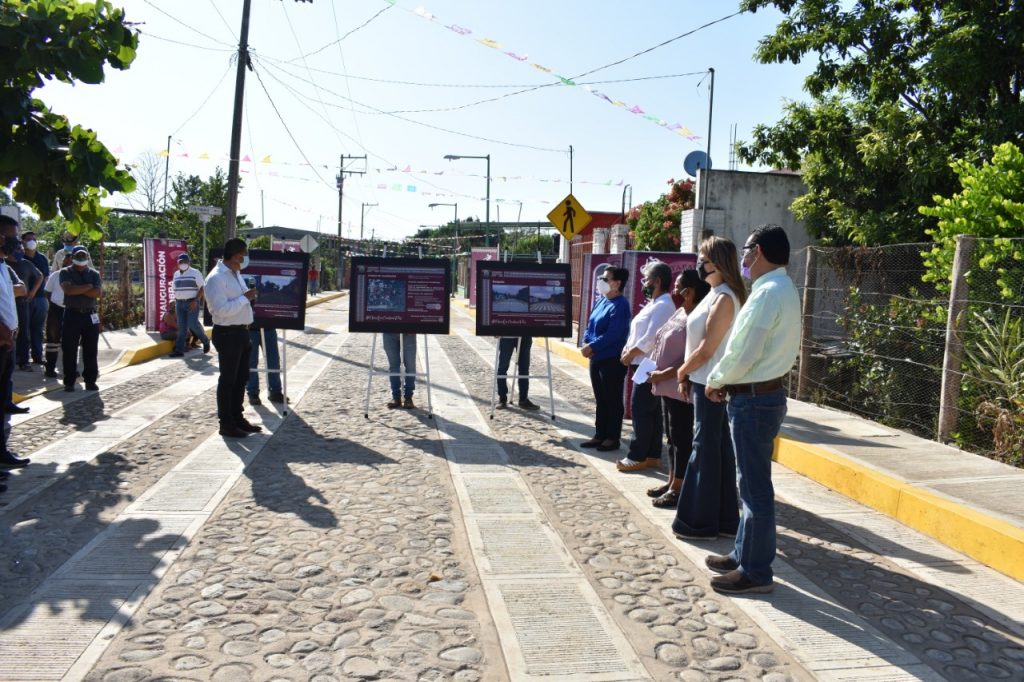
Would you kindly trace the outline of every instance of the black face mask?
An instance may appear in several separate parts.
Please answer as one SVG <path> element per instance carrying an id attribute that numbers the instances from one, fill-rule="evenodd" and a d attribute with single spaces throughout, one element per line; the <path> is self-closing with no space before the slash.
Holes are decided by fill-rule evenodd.
<path id="1" fill-rule="evenodd" d="M 697 269 L 698 275 L 701 281 L 705 281 L 709 275 L 714 273 L 710 273 L 706 270 L 705 263 L 702 262 L 698 264 Z"/>

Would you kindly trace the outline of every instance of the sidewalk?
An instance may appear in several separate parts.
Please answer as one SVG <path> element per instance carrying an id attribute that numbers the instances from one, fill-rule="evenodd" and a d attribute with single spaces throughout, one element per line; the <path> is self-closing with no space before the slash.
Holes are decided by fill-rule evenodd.
<path id="1" fill-rule="evenodd" d="M 860 503 L 885 514 L 1017 580 L 1024 581 L 1024 499 L 1018 494 L 1024 481 L 1024 470 L 883 426 L 857 416 L 790 399 L 788 415 L 777 443 L 774 458 L 778 463 Z M 581 366 L 588 364 L 572 342 L 554 340 L 551 351 Z"/>
<path id="2" fill-rule="evenodd" d="M 158 332 L 147 332 L 143 324 L 133 328 L 103 332 L 100 336 L 98 358 L 101 377 L 128 366 L 135 365 L 170 353 L 173 349 L 173 342 L 160 340 Z M 33 397 L 62 388 L 61 378 L 44 378 L 42 366 L 31 365 L 33 371 L 27 372 L 14 369 L 14 402 L 18 403 Z M 346 291 L 340 292 L 326 292 L 307 298 L 307 308 L 318 305 L 346 295 Z"/>

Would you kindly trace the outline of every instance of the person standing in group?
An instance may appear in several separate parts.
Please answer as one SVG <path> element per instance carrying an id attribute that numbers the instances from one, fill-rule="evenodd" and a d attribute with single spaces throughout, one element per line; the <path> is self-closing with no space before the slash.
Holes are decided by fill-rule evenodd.
<path id="1" fill-rule="evenodd" d="M 523 336 L 521 337 L 500 337 L 499 341 L 497 373 L 499 377 L 496 382 L 499 399 L 498 407 L 502 409 L 507 408 L 508 385 L 506 377 L 513 355 L 518 345 L 519 351 L 517 367 L 519 393 L 518 404 L 520 408 L 530 411 L 535 411 L 541 408 L 528 399 L 530 361 L 533 336 Z"/>
<path id="2" fill-rule="evenodd" d="M 613 451 L 620 447 L 622 424 L 624 414 L 623 387 L 627 369 L 620 361 L 620 356 L 625 346 L 629 332 L 631 313 L 629 305 L 622 293 L 630 276 L 627 269 L 609 266 L 597 279 L 597 288 L 602 297 L 593 307 L 583 338 L 582 357 L 589 359 L 589 372 L 596 405 L 595 426 L 595 435 L 580 445 L 585 448 L 594 448 L 600 451 Z"/>
<path id="3" fill-rule="evenodd" d="M 390 386 L 392 399 L 386 406 L 390 409 L 404 408 L 411 409 L 416 408 L 412 397 L 415 389 L 417 343 L 415 334 L 383 333 L 382 337 L 384 350 L 388 358 Z M 402 397 L 401 369 L 404 360 L 404 401 Z"/>
<path id="4" fill-rule="evenodd" d="M 6 270 L 0 274 L 0 386 L 10 386 L 13 366 L 13 352 L 18 331 L 18 320 L 15 299 L 16 275 L 7 268 L 6 264 L 0 264 L 0 270 Z M 0 400 L 0 471 L 4 472 L 0 480 L 6 479 L 6 470 L 24 467 L 30 463 L 30 459 L 18 456 L 7 449 L 7 431 L 6 424 L 9 417 L 7 399 Z M 3 256 L 15 253 L 20 244 L 16 236 L 18 223 L 8 216 L 0 214 L 0 250 Z"/>
<path id="5" fill-rule="evenodd" d="M 18 235 L 19 222 L 9 216 L 0 214 L 0 247 L 7 246 L 0 249 L 0 269 L 6 275 L 5 279 L 11 284 L 15 304 L 15 315 L 19 313 L 18 302 L 27 296 L 27 289 L 12 267 L 7 264 L 7 255 L 16 254 L 21 245 Z M 12 329 L 12 338 L 15 344 L 11 349 L 10 366 L 11 371 L 6 373 L 6 377 L 0 384 L 0 390 L 3 394 L 0 398 L 5 408 L 5 417 L 1 420 L 5 432 L 9 432 L 9 415 L 27 413 L 30 408 L 17 406 L 13 402 L 13 369 L 15 361 L 16 339 L 19 330 L 17 323 Z"/>
<path id="6" fill-rule="evenodd" d="M 252 303 L 257 297 L 257 289 L 248 287 L 239 274 L 248 264 L 248 251 L 245 241 L 233 237 L 224 244 L 223 257 L 206 277 L 205 298 L 213 318 L 212 341 L 218 352 L 220 369 L 216 396 L 220 435 L 227 438 L 244 438 L 250 433 L 261 431 L 261 427 L 250 423 L 243 417 L 245 389 L 248 379 L 251 347 L 249 329 L 253 321 Z"/>
<path id="7" fill-rule="evenodd" d="M 72 252 L 72 265 L 60 271 L 59 282 L 64 294 L 64 314 L 62 335 L 63 383 L 67 392 L 73 392 L 78 374 L 78 351 L 81 346 L 83 370 L 86 390 L 98 391 L 98 347 L 100 328 L 100 322 L 96 303 L 103 293 L 100 274 L 89 266 L 90 260 L 88 250 L 82 246 L 75 246 Z"/>
<path id="8" fill-rule="evenodd" d="M 711 570 L 723 574 L 712 579 L 711 588 L 722 593 L 770 592 L 773 587 L 772 563 L 776 552 L 775 507 L 771 471 L 774 442 L 786 413 L 786 395 L 782 382 L 798 356 L 801 331 L 800 297 L 786 270 L 790 255 L 790 244 L 784 228 L 766 223 L 756 228 L 746 240 L 742 261 L 744 273 L 752 282 L 751 296 L 738 315 L 727 343 L 725 353 L 710 374 L 705 392 L 710 401 L 719 402 L 728 398 L 728 415 L 736 456 L 742 513 L 733 551 L 728 555 L 709 555 L 704 562 Z"/>
<path id="9" fill-rule="evenodd" d="M 308 293 L 312 296 L 317 294 L 318 290 L 318 286 L 319 272 L 313 263 L 311 264 L 308 273 Z"/>
<path id="10" fill-rule="evenodd" d="M 676 379 L 676 372 L 685 359 L 687 340 L 687 321 L 689 316 L 710 291 L 709 285 L 700 278 L 696 270 L 689 269 L 681 272 L 675 282 L 674 294 L 682 301 L 681 305 L 658 331 L 650 358 L 656 365 L 656 369 L 650 373 L 648 380 L 652 387 L 652 394 L 661 398 L 665 432 L 667 436 L 669 459 L 669 481 L 664 485 L 649 489 L 647 493 L 656 508 L 676 508 L 686 466 L 693 445 L 694 411 L 691 396 L 684 392 Z"/>
<path id="11" fill-rule="evenodd" d="M 46 323 L 45 366 L 44 377 L 54 378 L 58 376 L 56 370 L 57 360 L 61 347 L 64 310 L 64 292 L 59 283 L 61 270 L 72 265 L 71 253 L 61 250 L 57 251 L 54 257 L 53 269 L 44 287 L 44 291 L 49 300 Z"/>
<path id="12" fill-rule="evenodd" d="M 199 320 L 199 314 L 203 306 L 205 281 L 201 273 L 191 265 L 188 254 L 183 253 L 178 256 L 178 271 L 174 273 L 172 282 L 174 293 L 175 309 L 177 320 L 177 333 L 175 347 L 169 357 L 183 357 L 189 332 L 202 341 L 204 354 L 210 351 L 210 342 Z"/>
<path id="13" fill-rule="evenodd" d="M 27 295 L 17 298 L 17 308 L 19 319 L 19 332 L 16 344 L 16 361 L 18 369 L 22 371 L 33 371 L 30 362 L 30 348 L 32 344 L 31 338 L 30 315 L 32 304 L 45 282 L 43 275 L 31 260 L 27 259 L 24 250 L 20 247 L 14 254 L 9 254 L 6 258 L 7 263 L 15 272 L 27 288 Z"/>
<path id="14" fill-rule="evenodd" d="M 28 346 L 31 356 L 31 364 L 44 365 L 43 356 L 44 330 L 47 317 L 48 305 L 44 289 L 50 274 L 50 265 L 46 256 L 38 251 L 38 241 L 35 233 L 31 231 L 24 232 L 21 238 L 23 242 L 25 259 L 32 263 L 42 275 L 42 285 L 38 287 L 35 296 L 28 300 Z"/>
<path id="15" fill-rule="evenodd" d="M 741 277 L 735 244 L 727 239 L 713 236 L 703 242 L 698 251 L 698 273 L 711 287 L 711 292 L 687 319 L 686 360 L 677 372 L 678 386 L 692 396 L 695 417 L 692 453 L 688 456 L 680 498 L 672 528 L 677 537 L 689 540 L 715 539 L 719 534 L 730 536 L 735 534 L 739 518 L 734 454 L 725 405 L 708 399 L 705 394 L 705 387 L 712 370 L 725 353 L 727 340 L 737 314 L 746 298 L 746 287 Z"/>
<path id="16" fill-rule="evenodd" d="M 246 390 L 250 404 L 255 406 L 262 404 L 259 395 L 260 390 L 259 375 L 255 370 L 258 368 L 260 347 L 262 347 L 266 361 L 267 374 L 268 400 L 273 403 L 284 403 L 286 398 L 283 394 L 280 370 L 280 360 L 277 330 L 271 327 L 261 329 L 250 329 L 250 338 L 251 348 L 249 360 L 249 376 L 247 381 Z"/>
<path id="17" fill-rule="evenodd" d="M 631 321 L 630 332 L 620 358 L 621 363 L 626 367 L 637 366 L 648 357 L 654 346 L 657 332 L 675 312 L 675 305 L 669 292 L 672 284 L 671 268 L 662 261 L 651 260 L 641 268 L 643 293 L 649 301 Z M 652 394 L 652 387 L 649 381 L 633 383 L 630 403 L 633 429 L 633 435 L 627 456 L 616 463 L 617 469 L 622 472 L 630 472 L 659 467 L 661 461 L 663 434 L 661 400 Z"/>

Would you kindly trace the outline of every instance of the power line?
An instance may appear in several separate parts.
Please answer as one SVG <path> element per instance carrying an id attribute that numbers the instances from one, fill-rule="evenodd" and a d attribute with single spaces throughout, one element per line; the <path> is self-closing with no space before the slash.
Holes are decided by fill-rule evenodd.
<path id="1" fill-rule="evenodd" d="M 237 40 L 237 37 L 234 32 L 232 28 L 223 15 L 217 6 L 215 0 L 209 0 L 210 3 L 214 10 L 217 14 L 233 39 Z"/>
<path id="2" fill-rule="evenodd" d="M 175 44 L 203 50 L 225 53 L 235 52 L 237 48 L 215 48 L 163 37 L 152 33 L 143 29 L 138 29 L 139 34 L 162 41 Z"/>
<path id="3" fill-rule="evenodd" d="M 216 43 L 229 47 L 234 48 L 234 46 L 211 36 L 172 15 L 159 7 L 150 0 L 145 0 L 145 2 L 157 11 L 166 16 L 175 22 L 199 35 L 200 35 Z"/>
<path id="4" fill-rule="evenodd" d="M 368 25 L 385 12 L 393 7 L 390 3 L 358 26 L 352 29 L 338 39 L 327 44 L 311 52 L 301 55 L 302 59 L 315 55 L 332 46 L 340 43 L 350 36 Z M 297 61 L 294 59 L 288 61 Z"/>
<path id="5" fill-rule="evenodd" d="M 202 110 L 217 91 L 231 70 L 231 64 L 229 63 L 227 68 L 217 83 L 200 105 L 172 134 L 172 136 L 176 135 L 182 129 Z"/>

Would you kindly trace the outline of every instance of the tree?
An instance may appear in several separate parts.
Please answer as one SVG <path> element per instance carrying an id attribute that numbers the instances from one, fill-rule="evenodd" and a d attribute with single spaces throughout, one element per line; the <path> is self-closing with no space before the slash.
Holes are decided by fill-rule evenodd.
<path id="1" fill-rule="evenodd" d="M 83 3 L 71 0 L 5 0 L 0 5 L 0 151 L 0 185 L 9 186 L 16 181 L 13 198 L 32 207 L 44 221 L 60 214 L 68 220 L 68 230 L 99 232 L 108 214 L 99 201 L 110 192 L 131 192 L 135 183 L 127 171 L 117 168 L 117 160 L 91 130 L 72 124 L 66 117 L 49 109 L 43 101 L 31 95 L 47 81 L 96 84 L 105 80 L 104 67 L 126 70 L 136 57 L 137 35 L 126 21 L 124 12 L 105 0 Z"/>
<path id="2" fill-rule="evenodd" d="M 217 167 L 213 175 L 205 180 L 195 175 L 185 175 L 180 173 L 173 179 L 169 205 L 165 212 L 168 236 L 179 239 L 185 239 L 194 253 L 199 253 L 203 243 L 204 227 L 198 216 L 186 210 L 190 206 L 207 206 L 226 207 L 228 188 L 227 178 L 222 168 Z M 207 225 L 206 232 L 208 246 L 212 249 L 223 245 L 225 240 L 225 216 L 213 216 Z M 236 231 L 251 226 L 243 214 L 236 217 Z"/>
<path id="3" fill-rule="evenodd" d="M 146 152 L 139 157 L 129 169 L 132 173 L 136 182 L 136 190 L 126 197 L 132 207 L 153 212 L 160 210 L 164 203 L 165 171 L 165 162 L 156 154 L 152 152 Z"/>
<path id="4" fill-rule="evenodd" d="M 960 159 L 975 166 L 990 157 L 992 144 L 1019 139 L 1024 123 L 1021 87 L 1024 81 L 1024 12 L 1016 0 L 800 0 L 742 0 L 741 7 L 749 12 L 773 5 L 787 15 L 772 34 L 761 40 L 755 55 L 762 63 L 800 62 L 807 56 L 817 56 L 817 67 L 804 83 L 812 102 L 787 104 L 783 118 L 773 126 L 757 125 L 751 142 L 742 142 L 737 149 L 745 161 L 800 170 L 809 191 L 792 206 L 795 215 L 806 221 L 810 234 L 829 244 L 874 244 L 921 240 L 936 223 L 916 211 L 936 194 L 947 196 L 957 187 L 949 162 Z"/>
<path id="5" fill-rule="evenodd" d="M 694 183 L 690 180 L 677 181 L 670 179 L 667 183 L 670 187 L 669 192 L 660 196 L 656 201 L 644 203 L 631 209 L 625 219 L 633 234 L 635 248 L 643 250 L 662 251 L 674 251 L 680 249 L 681 239 L 681 219 L 682 211 L 691 209 L 695 206 Z"/>

